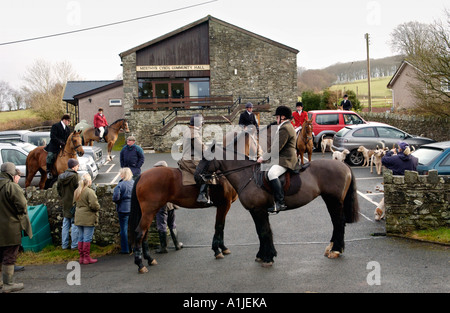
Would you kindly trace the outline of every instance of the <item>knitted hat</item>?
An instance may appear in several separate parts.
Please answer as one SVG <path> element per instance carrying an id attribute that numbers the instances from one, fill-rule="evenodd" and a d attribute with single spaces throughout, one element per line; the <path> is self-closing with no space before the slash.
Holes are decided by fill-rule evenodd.
<path id="1" fill-rule="evenodd" d="M 402 150 L 402 151 L 406 150 L 406 149 L 409 145 L 408 143 L 404 142 L 399 142 L 398 145 Z"/>
<path id="2" fill-rule="evenodd" d="M 14 163 L 10 162 L 6 162 L 1 165 L 1 172 L 4 172 L 11 175 L 11 176 L 15 176 L 16 174 L 16 167 Z"/>
<path id="3" fill-rule="evenodd" d="M 71 169 L 78 165 L 79 165 L 79 163 L 77 159 L 76 159 L 70 158 L 72 159 L 69 159 L 68 163 L 68 167 Z"/>

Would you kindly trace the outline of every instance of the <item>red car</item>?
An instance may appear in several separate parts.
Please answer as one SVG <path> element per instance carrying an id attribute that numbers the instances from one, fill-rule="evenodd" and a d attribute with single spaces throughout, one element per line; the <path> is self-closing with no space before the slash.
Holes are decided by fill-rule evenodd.
<path id="1" fill-rule="evenodd" d="M 322 135 L 332 138 L 337 132 L 343 128 L 348 125 L 363 124 L 368 123 L 356 113 L 352 111 L 334 110 L 312 110 L 308 112 L 308 119 L 312 120 L 314 141 L 314 147 L 320 149 L 321 143 Z"/>

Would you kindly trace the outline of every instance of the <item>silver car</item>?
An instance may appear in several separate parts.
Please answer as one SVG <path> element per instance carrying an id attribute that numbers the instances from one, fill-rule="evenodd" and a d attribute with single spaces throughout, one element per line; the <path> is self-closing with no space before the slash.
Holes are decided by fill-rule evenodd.
<path id="1" fill-rule="evenodd" d="M 360 145 L 368 149 L 374 149 L 378 146 L 382 149 L 383 145 L 387 148 L 391 149 L 401 141 L 406 142 L 415 148 L 421 147 L 421 145 L 435 142 L 434 140 L 424 137 L 411 135 L 406 132 L 387 124 L 375 122 L 370 122 L 366 124 L 346 126 L 334 135 L 332 150 L 341 151 L 345 149 L 351 152 L 347 155 L 346 162 L 351 165 L 358 166 L 362 165 L 364 159 L 362 153 L 357 151 Z"/>

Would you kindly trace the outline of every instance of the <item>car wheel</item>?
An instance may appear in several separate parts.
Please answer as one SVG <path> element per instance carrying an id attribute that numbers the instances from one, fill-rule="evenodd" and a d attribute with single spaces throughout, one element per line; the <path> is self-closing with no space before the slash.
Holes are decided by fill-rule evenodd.
<path id="1" fill-rule="evenodd" d="M 363 164 L 364 158 L 362 153 L 357 151 L 357 149 L 355 149 L 351 151 L 346 160 L 347 162 L 348 163 L 353 166 L 360 166 Z"/>

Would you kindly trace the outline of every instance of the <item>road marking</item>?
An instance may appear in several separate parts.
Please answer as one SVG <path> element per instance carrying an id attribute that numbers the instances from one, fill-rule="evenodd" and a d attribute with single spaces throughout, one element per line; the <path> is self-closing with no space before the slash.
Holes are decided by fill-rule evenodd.
<path id="1" fill-rule="evenodd" d="M 108 169 L 108 170 L 105 171 L 105 173 L 109 173 L 111 170 L 115 165 L 116 164 L 112 164 Z"/>

